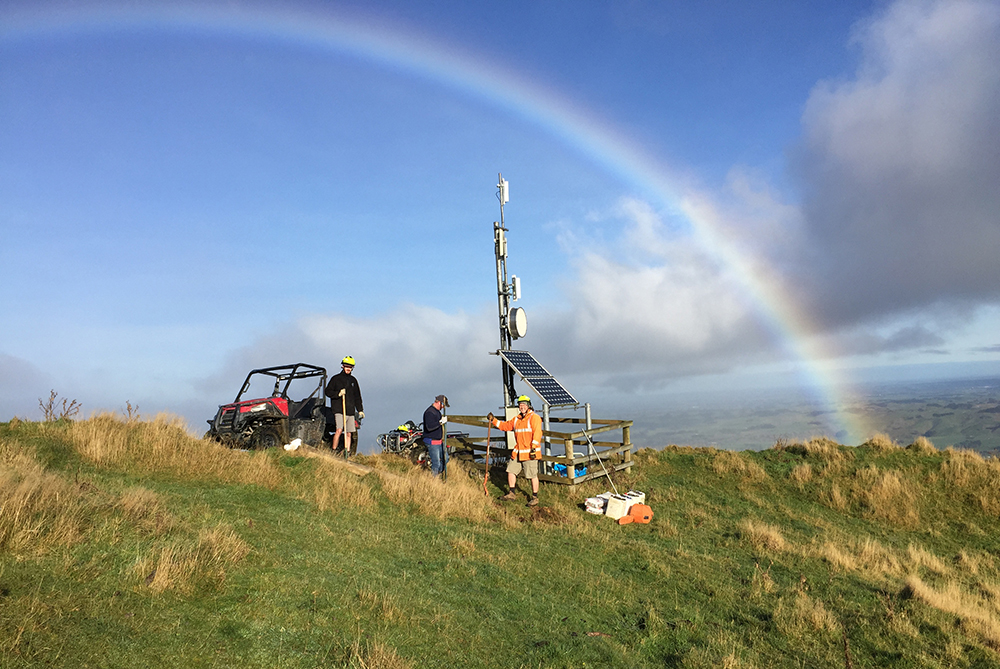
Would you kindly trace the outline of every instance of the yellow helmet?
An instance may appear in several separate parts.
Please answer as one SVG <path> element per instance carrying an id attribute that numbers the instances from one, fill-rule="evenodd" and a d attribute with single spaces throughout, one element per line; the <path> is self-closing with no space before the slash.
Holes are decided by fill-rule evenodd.
<path id="1" fill-rule="evenodd" d="M 353 366 L 357 365 L 355 359 L 351 356 L 347 356 L 342 359 L 342 365 L 349 366 Z"/>
<path id="2" fill-rule="evenodd" d="M 519 404 L 523 402 L 527 403 L 527 404 L 531 405 L 531 400 L 528 396 L 524 395 L 522 395 L 517 398 L 517 403 Z"/>

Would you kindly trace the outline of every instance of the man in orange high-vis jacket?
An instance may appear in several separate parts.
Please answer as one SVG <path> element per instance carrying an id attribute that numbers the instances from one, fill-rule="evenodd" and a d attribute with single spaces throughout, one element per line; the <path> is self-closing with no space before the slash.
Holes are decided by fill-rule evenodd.
<path id="1" fill-rule="evenodd" d="M 501 422 L 490 412 L 487 417 L 493 426 L 503 431 L 515 431 L 515 445 L 506 469 L 509 491 L 499 499 L 510 501 L 516 499 L 516 476 L 521 473 L 531 482 L 532 494 L 527 506 L 537 506 L 539 502 L 538 497 L 539 486 L 538 467 L 541 452 L 542 434 L 542 419 L 532 410 L 530 398 L 522 394 L 518 399 L 519 415 L 510 420 Z"/>

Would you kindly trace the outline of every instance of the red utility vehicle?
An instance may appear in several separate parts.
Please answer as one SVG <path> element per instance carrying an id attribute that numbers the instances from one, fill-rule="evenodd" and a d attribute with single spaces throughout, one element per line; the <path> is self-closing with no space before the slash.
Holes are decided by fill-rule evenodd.
<path id="1" fill-rule="evenodd" d="M 208 421 L 210 427 L 206 437 L 215 439 L 232 447 L 243 448 L 269 448 L 283 445 L 298 437 L 305 444 L 316 447 L 329 440 L 333 432 L 332 414 L 327 405 L 325 391 L 327 380 L 326 368 L 302 363 L 287 365 L 251 370 L 233 403 L 220 406 L 214 418 Z"/>

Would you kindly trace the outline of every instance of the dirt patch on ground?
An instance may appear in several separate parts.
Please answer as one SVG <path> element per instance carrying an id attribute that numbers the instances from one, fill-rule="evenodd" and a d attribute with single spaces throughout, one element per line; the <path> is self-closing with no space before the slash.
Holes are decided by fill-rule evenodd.
<path id="1" fill-rule="evenodd" d="M 538 506 L 531 509 L 531 520 L 537 522 L 542 522 L 550 524 L 561 524 L 567 522 L 562 514 L 552 507 Z"/>

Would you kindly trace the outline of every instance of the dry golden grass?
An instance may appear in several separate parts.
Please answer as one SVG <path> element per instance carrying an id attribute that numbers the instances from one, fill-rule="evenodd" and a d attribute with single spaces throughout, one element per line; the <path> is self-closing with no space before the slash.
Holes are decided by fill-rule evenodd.
<path id="1" fill-rule="evenodd" d="M 82 538 L 93 506 L 85 486 L 76 485 L 58 475 L 44 471 L 39 463 L 24 453 L 0 444 L 0 548 L 13 552 L 43 552 L 53 546 L 74 544 Z"/>
<path id="2" fill-rule="evenodd" d="M 371 487 L 366 480 L 346 468 L 343 462 L 329 452 L 317 452 L 307 450 L 298 452 L 301 456 L 314 458 L 318 464 L 310 477 L 305 477 L 299 482 L 297 491 L 299 498 L 311 502 L 321 511 L 335 510 L 344 506 L 365 509 L 375 508 L 375 499 Z"/>
<path id="3" fill-rule="evenodd" d="M 849 505 L 849 500 L 842 492 L 838 483 L 835 482 L 831 484 L 830 489 L 820 494 L 820 501 L 830 507 L 839 511 L 843 511 L 847 509 Z"/>
<path id="4" fill-rule="evenodd" d="M 923 436 L 918 436 L 914 441 L 906 447 L 907 449 L 923 455 L 932 455 L 938 452 L 938 450 L 929 439 Z"/>
<path id="5" fill-rule="evenodd" d="M 745 482 L 760 482 L 770 478 L 761 466 L 754 462 L 745 454 L 732 451 L 718 451 L 712 462 L 712 468 L 718 475 L 734 475 L 740 478 Z"/>
<path id="6" fill-rule="evenodd" d="M 892 452 L 900 450 L 901 447 L 887 435 L 883 433 L 876 433 L 861 445 L 868 447 L 877 452 Z"/>
<path id="7" fill-rule="evenodd" d="M 251 453 L 231 450 L 213 442 L 196 438 L 187 433 L 183 420 L 163 413 L 148 422 L 124 419 L 112 413 L 102 413 L 83 421 L 74 422 L 69 429 L 70 442 L 82 456 L 98 464 L 138 473 L 167 473 L 199 480 L 216 480 L 229 483 L 255 484 L 272 489 L 279 487 L 285 480 L 285 475 L 265 452 Z"/>
<path id="8" fill-rule="evenodd" d="M 135 526 L 153 535 L 160 535 L 174 528 L 177 524 L 176 519 L 169 513 L 160 496 L 149 490 L 141 487 L 137 487 L 126 490 L 120 495 L 116 505 L 126 518 L 133 522 Z"/>
<path id="9" fill-rule="evenodd" d="M 159 547 L 152 556 L 140 557 L 132 567 L 133 575 L 156 594 L 166 591 L 189 592 L 198 583 L 204 582 L 221 583 L 225 578 L 227 568 L 243 559 L 252 549 L 229 528 L 221 525 L 213 528 L 202 529 L 194 545 L 185 545 L 175 542 Z"/>
<path id="10" fill-rule="evenodd" d="M 376 640 L 367 640 L 362 647 L 361 640 L 356 640 L 351 649 L 350 657 L 346 665 L 351 669 L 411 669 L 413 665 L 399 656 L 393 648 Z"/>
<path id="11" fill-rule="evenodd" d="M 801 488 L 812 480 L 813 476 L 813 468 L 808 462 L 802 463 L 794 467 L 789 474 L 789 479 Z"/>
<path id="12" fill-rule="evenodd" d="M 794 638 L 799 638 L 805 635 L 824 634 L 829 635 L 838 633 L 841 627 L 835 616 L 826 609 L 822 601 L 811 597 L 804 592 L 798 591 L 790 601 L 788 597 L 780 599 L 774 612 L 774 619 L 780 629 L 788 636 Z"/>
<path id="13" fill-rule="evenodd" d="M 954 561 L 957 569 L 970 575 L 975 576 L 979 574 L 981 569 L 994 569 L 994 563 L 993 557 L 987 553 L 977 552 L 970 552 L 963 548 L 955 557 Z"/>
<path id="14" fill-rule="evenodd" d="M 375 470 L 382 481 L 384 493 L 395 503 L 403 506 L 413 505 L 421 514 L 437 518 L 463 518 L 475 522 L 486 522 L 505 518 L 505 514 L 496 507 L 492 499 L 484 494 L 481 483 L 469 477 L 453 460 L 448 466 L 448 481 L 444 482 L 427 472 L 416 469 L 400 474 L 379 470 Z"/>
<path id="15" fill-rule="evenodd" d="M 828 463 L 833 462 L 841 462 L 852 458 L 852 455 L 835 442 L 825 437 L 813 437 L 805 442 L 780 440 L 774 445 L 774 450 L 791 452 L 802 456 L 815 458 Z"/>
<path id="16" fill-rule="evenodd" d="M 941 589 L 937 589 L 922 580 L 914 574 L 906 578 L 906 592 L 918 601 L 957 617 L 964 632 L 980 639 L 987 645 L 994 649 L 1000 649 L 1000 621 L 997 608 L 981 597 L 963 590 L 960 584 L 951 580 Z"/>
<path id="17" fill-rule="evenodd" d="M 984 459 L 978 452 L 948 447 L 944 452 L 944 460 L 940 467 L 940 473 L 945 482 L 953 489 L 965 493 L 977 502 L 984 513 L 991 515 L 1000 515 L 1000 461 L 995 457 Z"/>
<path id="18" fill-rule="evenodd" d="M 912 568 L 916 569 L 922 567 L 938 575 L 946 575 L 949 570 L 945 563 L 938 557 L 924 548 L 911 543 L 908 547 L 907 552 Z"/>
<path id="19" fill-rule="evenodd" d="M 449 541 L 449 545 L 456 555 L 462 558 L 468 558 L 476 552 L 475 539 L 472 535 L 466 537 L 456 538 Z"/>
<path id="20" fill-rule="evenodd" d="M 394 597 L 386 593 L 382 593 L 366 588 L 358 591 L 357 598 L 360 605 L 368 609 L 384 622 L 399 622 L 405 619 L 404 613 L 399 607 Z"/>
<path id="21" fill-rule="evenodd" d="M 779 528 L 775 526 L 749 519 L 745 519 L 739 524 L 740 537 L 752 545 L 756 550 L 779 552 L 786 550 L 786 542 Z"/>
<path id="22" fill-rule="evenodd" d="M 880 470 L 875 465 L 856 471 L 852 487 L 852 496 L 862 507 L 866 517 L 881 519 L 894 524 L 906 527 L 915 527 L 919 522 L 919 511 L 917 505 L 917 497 L 911 485 L 898 470 Z"/>
<path id="23" fill-rule="evenodd" d="M 813 555 L 825 560 L 836 568 L 860 573 L 873 580 L 880 580 L 886 577 L 895 577 L 903 574 L 902 561 L 892 552 L 870 537 L 863 540 L 848 540 L 842 543 L 827 541 L 818 548 L 805 551 L 805 555 Z"/>

